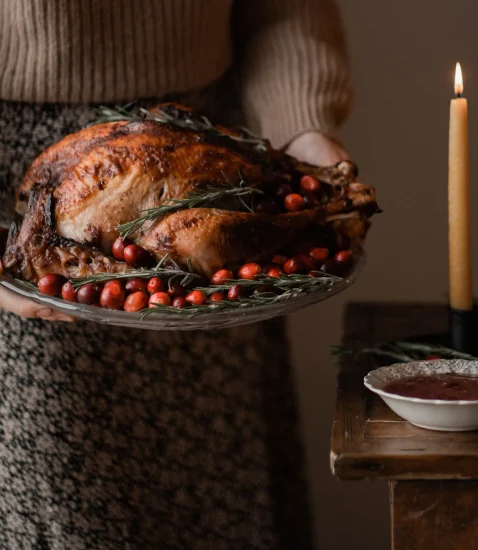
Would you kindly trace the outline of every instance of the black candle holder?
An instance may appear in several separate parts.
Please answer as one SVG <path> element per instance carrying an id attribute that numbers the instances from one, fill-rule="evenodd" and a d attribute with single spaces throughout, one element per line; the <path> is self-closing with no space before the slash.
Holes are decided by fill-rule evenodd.
<path id="1" fill-rule="evenodd" d="M 450 309 L 449 316 L 449 347 L 458 351 L 475 355 L 477 344 L 476 330 L 478 310 L 477 305 L 475 304 L 472 311 L 467 311 Z"/>
<path id="2" fill-rule="evenodd" d="M 478 301 L 475 299 L 473 310 L 467 312 L 451 309 L 449 311 L 449 326 L 447 332 L 439 333 L 417 335 L 405 339 L 410 342 L 425 343 L 439 345 L 478 357 Z"/>

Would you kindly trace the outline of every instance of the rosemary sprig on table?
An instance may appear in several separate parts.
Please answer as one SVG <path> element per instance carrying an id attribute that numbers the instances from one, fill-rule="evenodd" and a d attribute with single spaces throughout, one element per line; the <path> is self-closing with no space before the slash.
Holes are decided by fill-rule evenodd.
<path id="1" fill-rule="evenodd" d="M 91 125 L 108 122 L 125 121 L 134 121 L 151 120 L 155 122 L 169 124 L 181 128 L 207 132 L 214 135 L 249 145 L 258 151 L 263 152 L 267 151 L 266 142 L 261 138 L 250 131 L 242 127 L 237 128 L 241 135 L 231 135 L 224 133 L 219 130 L 205 117 L 196 118 L 190 117 L 186 111 L 178 111 L 171 113 L 158 107 L 152 112 L 141 107 L 135 107 L 131 104 L 124 107 L 115 106 L 115 108 L 103 106 L 98 107 L 98 118 Z"/>
<path id="2" fill-rule="evenodd" d="M 434 344 L 417 343 L 400 341 L 395 341 L 373 347 L 366 347 L 359 349 L 352 349 L 340 346 L 332 346 L 331 351 L 332 355 L 336 357 L 349 357 L 352 359 L 358 359 L 369 356 L 385 358 L 400 362 L 407 362 L 427 359 L 428 356 L 435 355 L 441 358 L 448 359 L 465 359 L 469 360 L 476 359 L 474 356 L 451 349 L 442 345 Z"/>
<path id="3" fill-rule="evenodd" d="M 238 186 L 233 185 L 217 187 L 211 186 L 198 191 L 183 199 L 172 199 L 167 203 L 154 208 L 143 210 L 142 215 L 138 218 L 120 225 L 116 228 L 122 237 L 126 238 L 139 229 L 148 221 L 154 222 L 160 219 L 166 214 L 182 210 L 194 208 L 213 203 L 218 200 L 225 197 L 236 197 L 241 199 L 241 202 L 245 208 L 251 211 L 250 207 L 242 200 L 243 196 L 258 194 L 263 194 L 262 190 L 246 186 L 242 179 Z"/>
<path id="4" fill-rule="evenodd" d="M 170 282 L 179 281 L 184 287 L 193 281 L 201 278 L 200 275 L 194 273 L 190 270 L 186 271 L 180 268 L 178 264 L 166 254 L 152 269 L 142 268 L 131 270 L 121 273 L 102 273 L 76 278 L 71 280 L 75 289 L 89 283 L 98 283 L 121 279 L 137 278 L 168 277 Z"/>

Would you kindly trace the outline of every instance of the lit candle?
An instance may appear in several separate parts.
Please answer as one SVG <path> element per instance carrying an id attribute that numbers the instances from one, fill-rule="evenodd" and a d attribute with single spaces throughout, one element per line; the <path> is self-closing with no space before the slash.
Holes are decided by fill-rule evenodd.
<path id="1" fill-rule="evenodd" d="M 463 91 L 463 81 L 461 67 L 457 62 L 455 77 L 455 99 L 451 100 L 450 107 L 448 196 L 449 200 L 449 269 L 450 303 L 452 309 L 462 311 L 471 311 L 473 304 L 472 292 L 471 239 L 469 192 L 469 168 L 467 100 L 462 97 Z"/>

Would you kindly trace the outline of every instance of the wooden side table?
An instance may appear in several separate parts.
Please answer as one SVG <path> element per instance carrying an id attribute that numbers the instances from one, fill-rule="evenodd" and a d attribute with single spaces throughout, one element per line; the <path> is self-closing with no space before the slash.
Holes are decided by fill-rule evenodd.
<path id="1" fill-rule="evenodd" d="M 342 480 L 386 480 L 389 484 L 393 550 L 478 550 L 478 432 L 451 433 L 430 431 L 415 427 L 398 417 L 378 397 L 363 386 L 363 376 L 376 365 L 347 360 L 342 362 L 338 378 L 337 398 L 331 445 L 331 465 L 333 474 Z M 377 303 L 349 303 L 345 313 L 344 345 L 358 343 L 370 345 L 415 335 L 445 332 L 447 324 L 447 307 L 440 305 Z"/>

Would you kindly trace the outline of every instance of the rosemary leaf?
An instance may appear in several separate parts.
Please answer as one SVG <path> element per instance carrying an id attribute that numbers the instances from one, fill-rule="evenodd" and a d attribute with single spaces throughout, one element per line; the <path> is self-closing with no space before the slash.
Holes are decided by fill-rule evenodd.
<path id="1" fill-rule="evenodd" d="M 166 204 L 153 208 L 142 211 L 143 215 L 136 219 L 118 226 L 117 229 L 122 237 L 127 237 L 142 227 L 148 221 L 153 222 L 159 220 L 166 214 L 182 210 L 194 208 L 207 205 L 227 196 L 238 197 L 245 207 L 242 197 L 246 195 L 259 194 L 264 194 L 261 190 L 245 186 L 242 180 L 238 186 L 222 187 L 209 187 L 203 190 L 197 192 L 183 199 L 172 199 Z"/>
<path id="2" fill-rule="evenodd" d="M 219 285 L 213 285 L 209 287 L 197 287 L 196 290 L 201 290 L 209 295 L 219 291 L 226 291 L 238 284 L 252 289 L 265 284 L 271 284 L 283 293 L 267 292 L 255 293 L 248 297 L 241 298 L 237 301 L 225 300 L 218 302 L 209 302 L 203 305 L 181 309 L 158 304 L 153 308 L 148 308 L 142 312 L 142 318 L 151 315 L 162 313 L 192 317 L 201 313 L 206 313 L 216 311 L 241 309 L 275 304 L 304 294 L 321 290 L 325 287 L 329 288 L 341 281 L 341 278 L 325 274 L 320 279 L 304 275 L 285 275 L 279 278 L 273 278 L 262 276 L 256 280 L 231 280 Z"/>
<path id="3" fill-rule="evenodd" d="M 241 135 L 233 136 L 222 132 L 215 128 L 213 124 L 205 117 L 195 118 L 190 117 L 187 112 L 182 111 L 180 116 L 176 116 L 162 109 L 156 108 L 154 113 L 142 108 L 136 108 L 131 104 L 124 107 L 115 106 L 114 108 L 102 106 L 98 107 L 98 118 L 89 125 L 93 125 L 107 122 L 126 121 L 133 121 L 151 120 L 155 122 L 169 124 L 177 127 L 199 131 L 204 131 L 211 134 L 252 146 L 255 149 L 260 152 L 267 152 L 267 146 L 265 140 L 257 136 L 247 129 L 241 127 L 237 128 Z"/>
<path id="4" fill-rule="evenodd" d="M 122 273 L 102 273 L 78 278 L 70 280 L 76 289 L 88 283 L 101 282 L 106 282 L 112 280 L 135 278 L 151 278 L 157 276 L 170 278 L 170 281 L 181 279 L 181 284 L 186 285 L 193 281 L 201 278 L 200 275 L 182 270 L 176 263 L 169 259 L 169 263 L 173 263 L 173 267 L 162 267 L 167 256 L 164 256 L 153 269 L 148 269 L 143 268 L 132 270 Z"/>
<path id="5" fill-rule="evenodd" d="M 283 275 L 280 277 L 269 277 L 263 274 L 254 280 L 242 279 L 235 279 L 229 280 L 222 284 L 218 285 L 211 285 L 207 287 L 197 287 L 208 295 L 220 291 L 228 291 L 232 286 L 241 285 L 250 288 L 261 286 L 265 284 L 270 285 L 281 291 L 288 291 L 298 293 L 308 292 L 332 286 L 343 279 L 336 276 L 324 273 L 323 277 L 312 277 L 308 275 L 292 274 L 294 275 Z"/>

